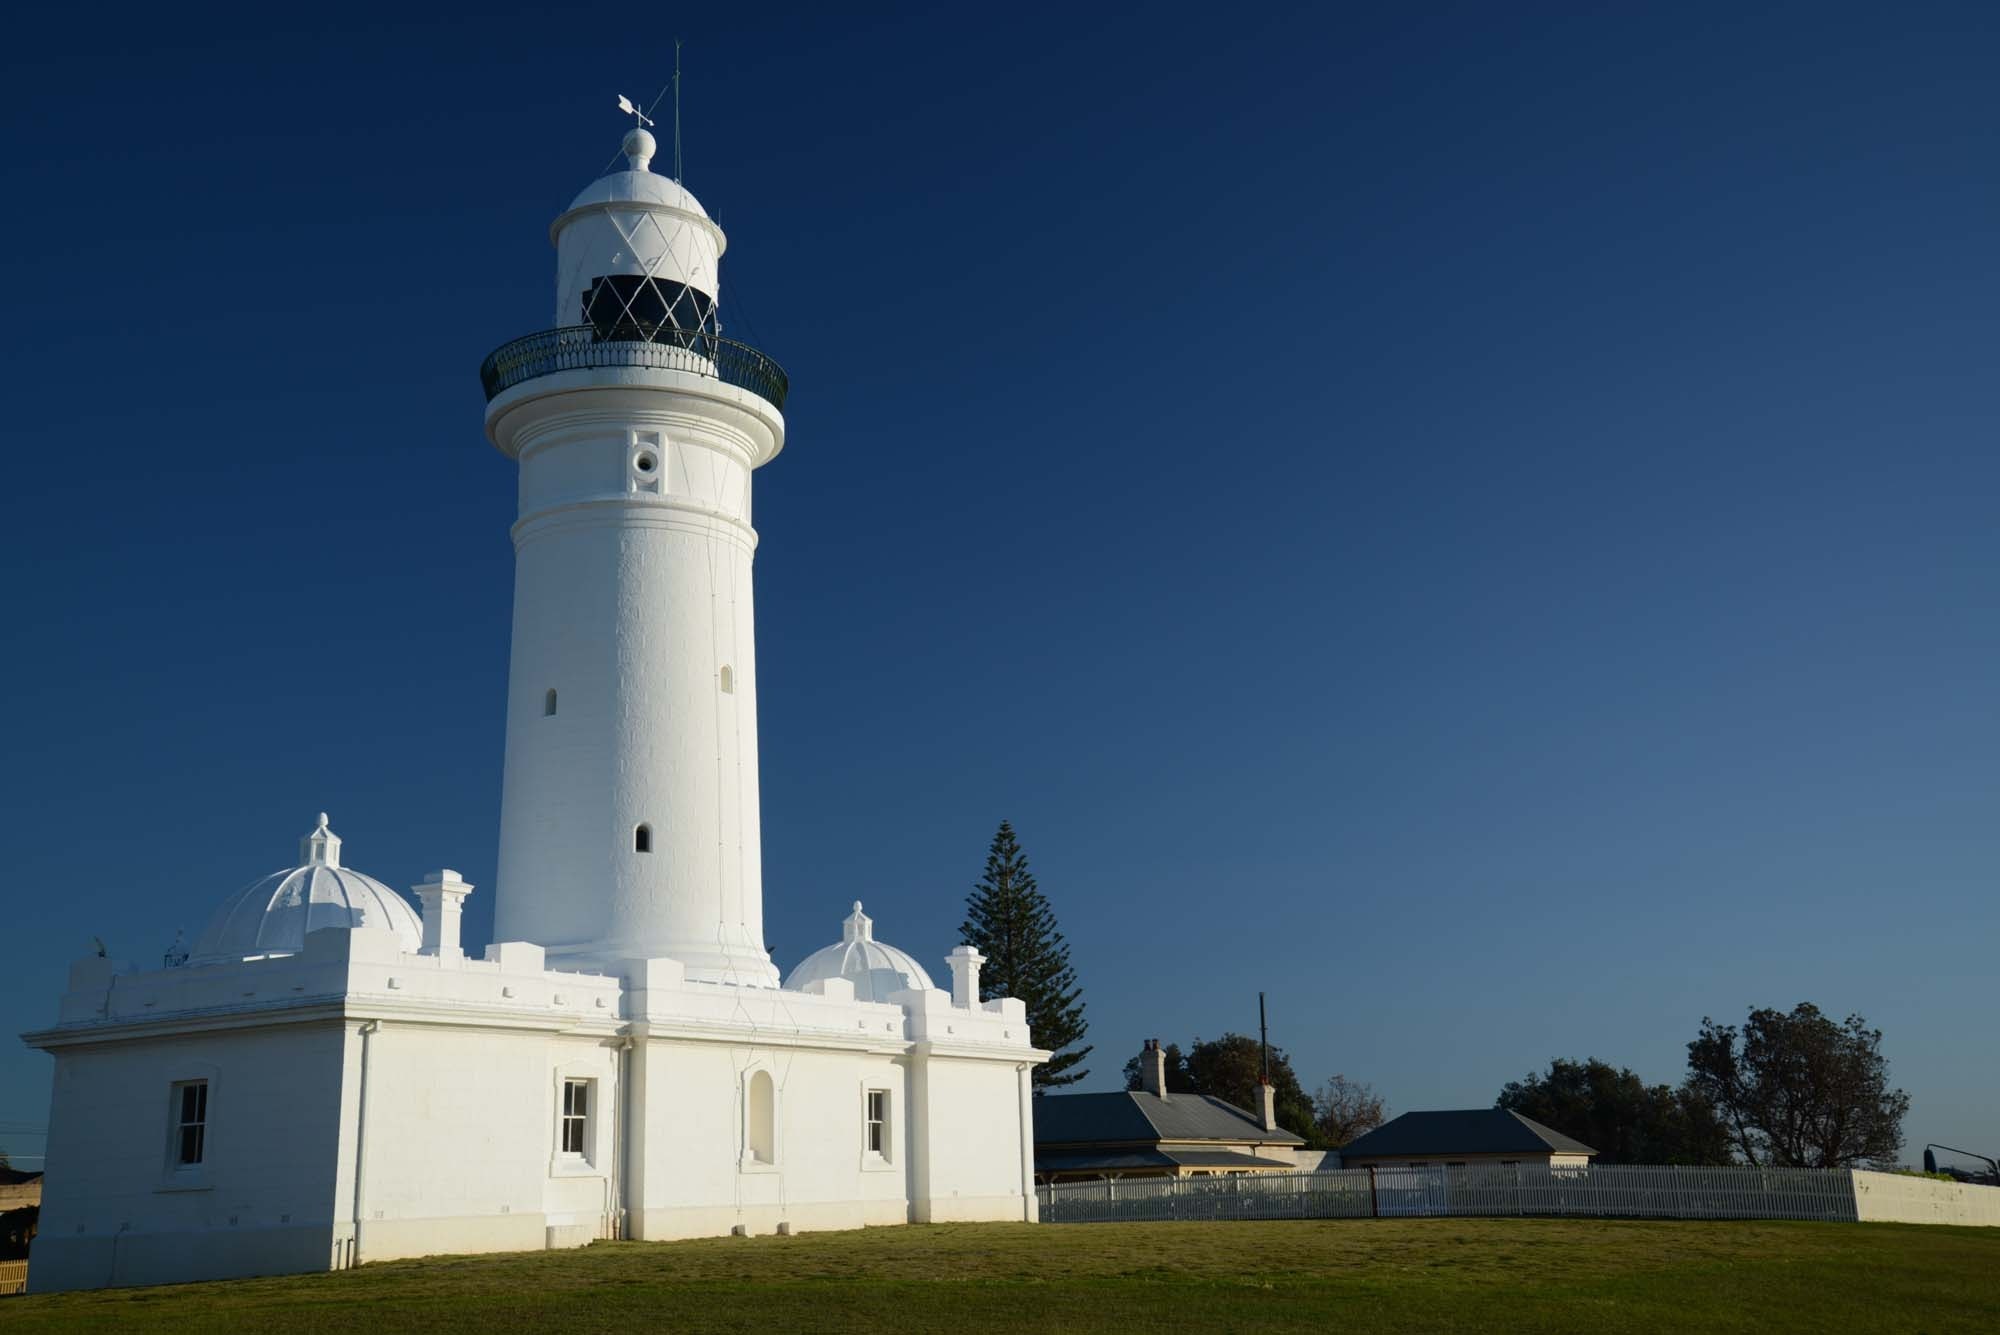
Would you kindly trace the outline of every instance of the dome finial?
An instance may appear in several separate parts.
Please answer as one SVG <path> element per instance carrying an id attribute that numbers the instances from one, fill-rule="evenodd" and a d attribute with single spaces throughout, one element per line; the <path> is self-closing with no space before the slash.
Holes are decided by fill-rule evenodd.
<path id="1" fill-rule="evenodd" d="M 302 864 L 318 864 L 337 869 L 340 865 L 339 852 L 342 840 L 329 829 L 327 812 L 319 812 L 317 827 L 301 840 L 300 855 Z"/>
<path id="2" fill-rule="evenodd" d="M 625 135 L 620 148 L 627 158 L 630 171 L 649 172 L 649 164 L 657 150 L 657 142 L 652 134 L 643 128 L 635 127 Z"/>
<path id="3" fill-rule="evenodd" d="M 853 911 L 843 925 L 843 940 L 848 943 L 872 940 L 872 921 L 863 911 L 861 901 L 857 900 L 853 904 Z"/>

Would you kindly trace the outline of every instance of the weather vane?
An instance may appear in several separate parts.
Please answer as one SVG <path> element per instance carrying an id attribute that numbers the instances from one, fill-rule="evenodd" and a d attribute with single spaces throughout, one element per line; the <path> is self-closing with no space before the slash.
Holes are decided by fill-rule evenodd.
<path id="1" fill-rule="evenodd" d="M 632 115 L 636 118 L 637 125 L 642 128 L 653 125 L 654 121 L 642 111 L 623 94 L 618 94 L 617 102 L 621 112 Z"/>
<path id="2" fill-rule="evenodd" d="M 638 129 L 648 127 L 656 123 L 648 114 L 659 102 L 670 88 L 674 95 L 674 180 L 679 181 L 682 175 L 680 119 L 680 50 L 683 43 L 679 38 L 675 40 L 675 65 L 671 83 L 663 88 L 650 107 L 643 111 L 625 95 L 619 94 L 616 100 L 620 111 L 635 117 Z"/>

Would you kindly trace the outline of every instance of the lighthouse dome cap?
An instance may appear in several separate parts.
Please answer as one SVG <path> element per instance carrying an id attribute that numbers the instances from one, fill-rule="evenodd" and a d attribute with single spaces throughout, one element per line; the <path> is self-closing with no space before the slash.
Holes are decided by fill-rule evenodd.
<path id="1" fill-rule="evenodd" d="M 386 928 L 395 932 L 404 952 L 419 952 L 422 942 L 421 920 L 407 900 L 379 880 L 340 865 L 340 838 L 329 829 L 327 815 L 321 812 L 317 826 L 301 842 L 301 864 L 264 876 L 230 897 L 213 914 L 192 950 L 189 964 L 206 964 L 299 953 L 309 932 L 327 928 Z"/>
<path id="2" fill-rule="evenodd" d="M 797 991 L 827 979 L 845 979 L 853 983 L 856 1000 L 886 1002 L 899 990 L 932 989 L 934 984 L 922 966 L 906 952 L 873 938 L 872 921 L 863 911 L 858 900 L 843 925 L 843 940 L 810 954 L 788 976 L 783 987 Z"/>
<path id="3" fill-rule="evenodd" d="M 626 170 L 608 174 L 590 183 L 574 198 L 564 212 L 565 217 L 579 209 L 608 205 L 631 204 L 654 205 L 707 220 L 709 216 L 696 197 L 678 182 L 668 177 L 645 170 Z"/>

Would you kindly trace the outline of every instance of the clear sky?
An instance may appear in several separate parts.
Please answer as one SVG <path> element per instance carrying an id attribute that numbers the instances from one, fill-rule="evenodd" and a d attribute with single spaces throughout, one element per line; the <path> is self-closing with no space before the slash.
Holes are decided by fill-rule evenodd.
<path id="1" fill-rule="evenodd" d="M 402 888 L 444 864 L 475 882 L 468 937 L 491 924 L 511 576 L 512 467 L 481 436 L 480 357 L 550 320 L 549 221 L 615 154 L 618 92 L 651 99 L 685 36 L 685 180 L 728 230 L 722 318 L 792 373 L 788 449 L 756 479 L 766 924 L 782 967 L 836 937 L 850 900 L 939 973 L 996 822 L 1011 818 L 1074 947 L 1103 1089 L 1142 1040 L 1254 1030 L 1258 990 L 1307 1084 L 1338 1071 L 1376 1084 L 1396 1110 L 1477 1105 L 1551 1057 L 1595 1055 L 1676 1082 L 1700 1020 L 1807 1001 L 1880 1024 L 1895 1079 L 1913 1093 L 1906 1158 L 1933 1139 L 1994 1153 L 2000 1132 L 1991 1032 L 2000 978 L 2000 737 L 1995 347 L 2000 347 L 2000 11 L 1990 4 L 921 8 L 841 18 L 818 6 L 529 6 L 411 19 L 418 10 L 41 6 L 0 47 L 4 139 L 6 723 L 0 794 L 10 965 L 0 976 L 0 1029 L 40 1027 L 93 933 L 145 966 L 232 890 L 283 864 L 324 808 L 354 865 Z M 48 1057 L 0 1043 L 0 1144 L 23 1153 L 47 1114 Z"/>

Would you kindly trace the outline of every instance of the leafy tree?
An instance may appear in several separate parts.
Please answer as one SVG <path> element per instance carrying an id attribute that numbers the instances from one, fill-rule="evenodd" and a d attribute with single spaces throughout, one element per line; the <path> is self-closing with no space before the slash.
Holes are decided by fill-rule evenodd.
<path id="1" fill-rule="evenodd" d="M 1368 1083 L 1351 1080 L 1343 1074 L 1335 1074 L 1314 1093 L 1312 1100 L 1316 1126 L 1325 1145 L 1330 1148 L 1342 1147 L 1387 1120 L 1387 1104 Z"/>
<path id="2" fill-rule="evenodd" d="M 992 841 L 983 875 L 967 899 L 967 917 L 961 928 L 961 940 L 987 957 L 981 973 L 981 1000 L 1010 995 L 1024 1002 L 1031 1036 L 1036 1045 L 1054 1052 L 1050 1060 L 1035 1067 L 1031 1078 L 1036 1091 L 1073 1084 L 1089 1074 L 1077 1065 L 1094 1049 L 1081 1043 L 1087 1031 L 1080 988 L 1069 960 L 1069 950 L 1046 898 L 1040 892 L 1010 824 L 1003 819 Z"/>
<path id="3" fill-rule="evenodd" d="M 1787 1013 L 1771 1009 L 1752 1009 L 1742 1030 L 1704 1018 L 1699 1036 L 1689 1044 L 1689 1085 L 1717 1108 L 1738 1151 L 1752 1164 L 1807 1167 L 1845 1167 L 1866 1162 L 1893 1163 L 1903 1143 L 1901 1124 L 1910 1104 L 1907 1093 L 1889 1087 L 1887 1062 L 1880 1052 L 1881 1030 L 1869 1028 L 1859 1014 L 1837 1023 L 1808 1002 Z"/>
<path id="4" fill-rule="evenodd" d="M 1262 1060 L 1258 1039 L 1229 1031 L 1215 1041 L 1196 1039 L 1184 1057 L 1177 1044 L 1164 1044 L 1168 1093 L 1185 1092 L 1212 1096 L 1253 1113 L 1259 1109 Z M 1302 1137 L 1310 1148 L 1329 1148 L 1320 1132 L 1312 1099 L 1303 1088 L 1282 1049 L 1272 1045 L 1269 1054 L 1277 1125 Z M 1140 1089 L 1139 1060 L 1136 1056 L 1125 1064 L 1126 1089 Z"/>
<path id="5" fill-rule="evenodd" d="M 1597 1148 L 1601 1164 L 1717 1165 L 1731 1162 L 1730 1134 L 1708 1099 L 1687 1085 L 1678 1090 L 1663 1084 L 1648 1086 L 1633 1072 L 1590 1057 L 1582 1062 L 1556 1059 L 1545 1072 L 1506 1084 L 1495 1106 L 1514 1111 Z"/>

